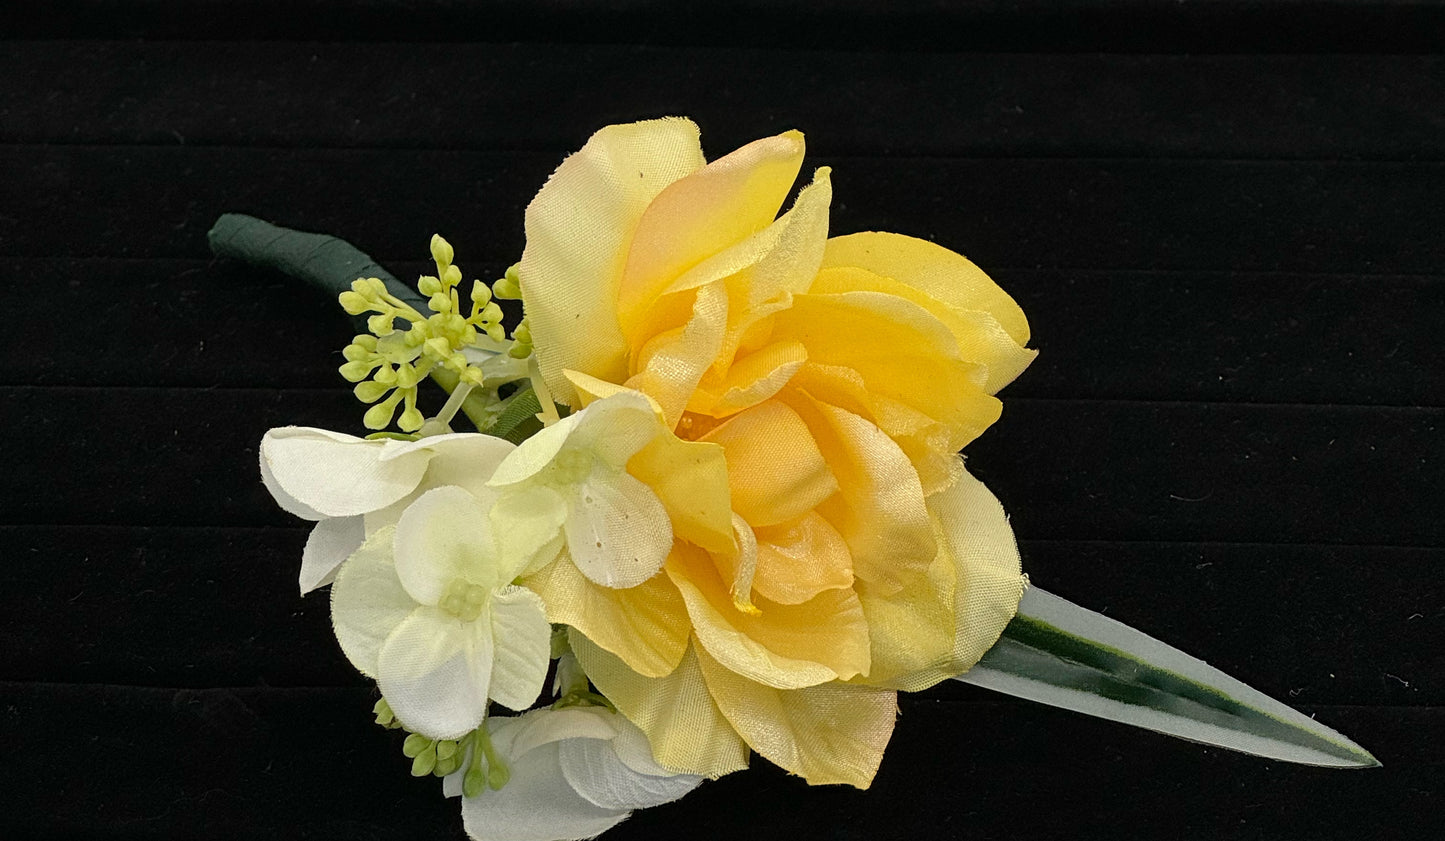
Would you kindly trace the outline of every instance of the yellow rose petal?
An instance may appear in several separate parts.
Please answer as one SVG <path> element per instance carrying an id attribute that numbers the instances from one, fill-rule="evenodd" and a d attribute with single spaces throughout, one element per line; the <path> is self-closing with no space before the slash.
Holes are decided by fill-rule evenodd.
<path id="1" fill-rule="evenodd" d="M 664 677 L 677 667 L 687 646 L 689 627 L 685 606 L 677 589 L 665 575 L 656 575 L 636 587 L 618 589 L 601 586 L 587 579 L 565 553 L 537 573 L 522 580 L 521 584 L 540 595 L 545 603 L 548 622 L 574 626 L 601 647 L 622 659 L 634 670 L 648 677 Z"/>
<path id="2" fill-rule="evenodd" d="M 690 320 L 686 325 L 654 337 L 639 351 L 637 364 L 640 370 L 625 382 L 627 387 L 643 392 L 655 400 L 664 411 L 666 424 L 670 429 L 675 428 L 702 377 L 717 357 L 727 326 L 728 310 L 726 292 L 721 284 L 712 284 L 698 289 Z"/>
<path id="3" fill-rule="evenodd" d="M 649 678 L 641 675 L 573 629 L 568 636 L 571 647 L 591 682 L 610 700 L 623 715 L 646 734 L 656 761 L 673 772 L 697 774 L 714 779 L 748 767 L 749 752 L 746 744 L 723 716 L 708 690 L 699 667 L 695 643 L 689 647 L 678 667 L 664 678 Z"/>
<path id="4" fill-rule="evenodd" d="M 652 301 L 661 295 L 679 275 L 709 257 L 773 224 L 801 166 L 805 146 L 800 132 L 789 132 L 758 140 L 681 178 L 657 194 L 638 222 L 627 256 L 626 267 L 615 299 L 621 325 L 626 332 Z"/>
<path id="5" fill-rule="evenodd" d="M 961 359 L 986 365 L 989 373 L 983 390 L 993 395 L 1016 378 L 1037 356 L 1037 351 L 1026 349 L 1015 341 L 991 313 L 981 310 L 966 310 L 947 304 L 908 284 L 856 267 L 832 267 L 820 271 L 809 291 L 818 294 L 834 294 L 853 291 L 878 292 L 895 296 L 921 306 L 951 330 L 957 342 Z"/>
<path id="6" fill-rule="evenodd" d="M 845 266 L 858 267 L 912 286 L 936 299 L 963 310 L 979 310 L 990 313 L 1019 345 L 1026 345 L 1030 336 L 1027 320 L 1017 303 L 972 262 L 951 250 L 927 241 L 895 233 L 865 232 L 829 239 L 823 267 Z"/>
<path id="7" fill-rule="evenodd" d="M 798 342 L 781 342 L 770 344 L 735 360 L 724 377 L 715 375 L 716 368 L 709 370 L 703 377 L 688 409 L 718 417 L 726 417 L 763 402 L 777 393 L 800 370 L 807 360 L 806 348 Z"/>
<path id="8" fill-rule="evenodd" d="M 754 526 L 768 526 L 796 519 L 811 510 L 838 490 L 838 485 L 808 427 L 795 411 L 776 401 L 768 401 L 737 414 L 707 433 L 702 440 L 720 445 L 725 450 L 733 510 Z"/>
<path id="9" fill-rule="evenodd" d="M 627 466 L 628 472 L 651 488 L 668 512 L 675 537 L 695 544 L 711 552 L 729 552 L 735 549 L 732 520 L 732 510 L 725 452 L 719 444 L 682 440 L 670 434 L 659 436 L 630 459 Z"/>
<path id="10" fill-rule="evenodd" d="M 853 682 L 874 686 L 903 690 L 920 689 L 921 675 L 927 671 L 941 669 L 950 659 L 956 634 L 955 586 L 957 573 L 954 557 L 947 551 L 940 534 L 940 551 L 924 575 L 917 576 L 906 582 L 902 590 L 886 594 L 862 581 L 857 588 L 870 629 L 872 668 L 867 676 L 855 678 Z"/>
<path id="11" fill-rule="evenodd" d="M 957 342 L 946 326 L 917 304 L 891 295 L 875 292 L 859 291 L 834 294 L 811 294 L 795 296 L 793 308 L 774 316 L 773 341 L 799 341 L 807 348 L 810 361 L 853 369 L 865 379 L 869 392 L 898 401 L 960 431 L 957 437 L 965 443 L 981 433 L 999 417 L 1000 402 L 983 391 L 988 369 L 960 358 Z"/>
<path id="12" fill-rule="evenodd" d="M 1002 505 L 984 485 L 965 471 L 955 486 L 930 500 L 930 505 L 938 521 L 957 570 L 955 609 L 958 619 L 950 660 L 934 673 L 915 675 L 911 680 L 898 684 L 901 689 L 916 691 L 971 668 L 997 642 L 1005 627 L 1013 618 L 1028 581 L 1021 571 L 1017 544 Z"/>
<path id="13" fill-rule="evenodd" d="M 526 245 L 519 268 L 521 288 L 541 372 L 557 401 L 576 406 L 577 396 L 560 371 L 575 369 L 606 380 L 621 381 L 626 377 L 627 347 L 618 318 L 616 300 L 633 234 L 654 198 L 669 185 L 704 166 L 696 125 L 687 119 L 666 119 L 606 127 L 594 134 L 585 146 L 562 163 L 527 208 L 525 216 Z"/>
<path id="14" fill-rule="evenodd" d="M 817 509 L 844 537 L 852 554 L 854 575 L 886 593 L 900 591 L 906 580 L 925 571 L 935 557 L 936 544 L 919 476 L 904 452 L 888 435 L 863 417 L 785 389 L 790 405 L 807 423 L 839 485 L 840 492 Z"/>
<path id="15" fill-rule="evenodd" d="M 798 604 L 809 600 L 825 590 L 849 588 L 854 584 L 851 554 L 843 537 L 823 518 L 815 512 L 810 511 L 796 521 L 755 529 L 758 555 L 752 585 L 762 597 L 780 604 Z"/>
<path id="16" fill-rule="evenodd" d="M 759 613 L 750 614 L 738 609 L 713 560 L 698 550 L 680 543 L 664 567 L 684 598 L 697 639 L 712 656 L 732 670 L 764 684 L 780 688 L 799 688 L 866 673 L 869 668 L 868 630 L 861 605 L 852 590 L 829 590 L 800 605 L 782 605 L 754 598 Z"/>
<path id="17" fill-rule="evenodd" d="M 710 692 L 722 714 L 753 750 L 791 773 L 801 775 L 811 785 L 848 784 L 864 790 L 870 786 L 892 733 L 898 710 L 895 691 L 837 683 L 786 691 L 762 685 L 728 670 L 699 649 L 698 658 Z"/>

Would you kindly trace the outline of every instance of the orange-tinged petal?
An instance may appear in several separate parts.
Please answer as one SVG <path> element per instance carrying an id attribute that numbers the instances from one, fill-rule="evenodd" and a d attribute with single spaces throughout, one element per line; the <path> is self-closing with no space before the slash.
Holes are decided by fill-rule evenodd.
<path id="1" fill-rule="evenodd" d="M 895 233 L 865 232 L 829 239 L 823 263 L 824 267 L 843 266 L 859 267 L 912 286 L 938 300 L 962 310 L 979 310 L 991 314 L 1019 346 L 1027 344 L 1029 337 L 1028 323 L 1021 308 L 979 268 L 965 257 L 931 242 Z"/>
<path id="2" fill-rule="evenodd" d="M 794 375 L 789 385 L 823 402 L 839 407 L 875 424 L 896 442 L 917 470 L 925 497 L 954 484 L 961 467 L 956 453 L 974 436 L 972 428 L 961 428 L 942 423 L 903 403 L 881 395 L 869 393 L 861 375 L 849 368 L 808 362 Z"/>
<path id="3" fill-rule="evenodd" d="M 803 138 L 797 131 L 755 141 L 679 179 L 657 194 L 636 226 L 616 300 L 622 329 L 626 332 L 649 304 L 666 290 L 680 275 L 710 256 L 749 237 L 773 223 L 796 178 L 805 152 Z"/>
<path id="4" fill-rule="evenodd" d="M 575 627 L 601 647 L 622 659 L 635 671 L 650 677 L 662 677 L 672 672 L 678 665 L 687 646 L 689 627 L 685 606 L 677 589 L 665 575 L 657 575 L 634 587 L 620 590 L 598 585 L 587 579 L 565 553 L 537 573 L 522 580 L 522 585 L 536 592 L 545 602 L 548 621 Z"/>
<path id="5" fill-rule="evenodd" d="M 655 761 L 674 772 L 697 774 L 714 779 L 748 767 L 749 752 L 746 744 L 723 716 L 708 690 L 699 666 L 695 642 L 689 647 L 677 669 L 663 678 L 647 678 L 630 669 L 619 659 L 589 641 L 585 636 L 573 629 L 568 634 L 572 649 L 590 680 L 627 718 L 647 735 Z"/>
<path id="6" fill-rule="evenodd" d="M 615 305 L 633 235 L 650 203 L 670 184 L 704 166 L 696 125 L 685 119 L 669 119 L 611 126 L 597 131 L 583 148 L 563 162 L 528 207 L 525 214 L 526 244 L 518 273 L 541 372 L 557 401 L 576 406 L 576 394 L 560 372 L 568 368 L 620 383 L 626 377 L 627 349 Z"/>
<path id="7" fill-rule="evenodd" d="M 713 560 L 698 550 L 680 544 L 663 567 L 682 593 L 698 640 L 711 655 L 728 668 L 761 683 L 780 688 L 800 688 L 868 672 L 868 628 L 856 595 L 850 590 L 829 590 L 800 605 L 779 605 L 760 598 L 753 599 L 760 612 L 753 616 L 738 609 Z"/>
<path id="8" fill-rule="evenodd" d="M 810 511 L 795 521 L 756 529 L 757 559 L 752 585 L 762 597 L 780 604 L 798 604 L 809 600 L 825 590 L 848 588 L 853 586 L 852 557 L 841 534 L 816 512 Z"/>
<path id="9" fill-rule="evenodd" d="M 898 711 L 895 691 L 833 682 L 801 689 L 781 690 L 759 684 L 730 671 L 699 649 L 698 658 L 710 692 L 722 713 L 752 749 L 787 771 L 802 776 L 812 785 L 847 784 L 864 790 L 870 786 L 891 736 Z"/>
<path id="10" fill-rule="evenodd" d="M 787 389 L 783 393 L 809 427 L 839 485 L 840 492 L 817 509 L 844 537 L 852 554 L 854 575 L 886 593 L 899 591 L 906 580 L 925 571 L 935 556 L 936 544 L 918 474 L 901 448 L 877 426 L 860 416 Z"/>
<path id="11" fill-rule="evenodd" d="M 688 410 L 708 414 L 716 417 L 725 417 L 761 403 L 776 394 L 807 361 L 806 347 L 796 342 L 780 342 L 770 344 L 735 360 L 724 377 L 715 375 L 715 367 L 705 374 Z"/>
<path id="12" fill-rule="evenodd" d="M 706 434 L 702 440 L 721 445 L 725 450 L 733 510 L 754 526 L 768 526 L 796 519 L 811 510 L 838 490 L 838 485 L 808 427 L 797 413 L 780 402 L 768 401 L 736 414 Z"/>
<path id="13" fill-rule="evenodd" d="M 1014 340 L 991 313 L 980 310 L 964 310 L 944 303 L 917 288 L 858 267 L 831 267 L 820 271 L 809 291 L 819 294 L 865 291 L 878 292 L 896 296 L 920 306 L 948 327 L 957 341 L 961 359 L 986 365 L 989 373 L 983 389 L 990 394 L 994 394 L 1016 378 L 1037 356 L 1037 351 L 1026 349 Z"/>
<path id="14" fill-rule="evenodd" d="M 719 280 L 736 276 L 740 279 L 738 287 L 747 293 L 737 303 L 741 310 L 749 310 L 782 294 L 807 291 L 817 273 L 827 241 L 829 207 L 832 195 L 829 169 L 825 167 L 816 171 L 814 181 L 801 190 L 792 209 L 761 231 L 701 261 L 671 282 L 664 295 L 695 288 Z"/>

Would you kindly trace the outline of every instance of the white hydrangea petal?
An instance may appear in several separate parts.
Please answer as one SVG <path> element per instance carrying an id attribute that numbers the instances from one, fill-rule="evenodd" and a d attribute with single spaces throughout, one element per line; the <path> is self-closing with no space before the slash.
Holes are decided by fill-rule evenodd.
<path id="1" fill-rule="evenodd" d="M 636 773 L 651 776 L 671 776 L 675 773 L 656 762 L 647 736 L 640 728 L 622 715 L 617 715 L 618 734 L 612 741 L 612 748 L 622 763 Z"/>
<path id="2" fill-rule="evenodd" d="M 377 661 L 377 684 L 397 717 L 407 728 L 436 739 L 457 739 L 479 726 L 485 717 L 493 657 L 491 627 L 485 609 L 476 622 L 465 622 L 431 607 L 420 607 L 398 625 L 382 645 Z"/>
<path id="3" fill-rule="evenodd" d="M 304 548 L 299 576 L 300 591 L 303 595 L 333 582 L 340 565 L 363 544 L 365 539 L 364 516 L 358 516 L 321 519 L 311 531 Z"/>
<path id="4" fill-rule="evenodd" d="M 463 487 L 480 498 L 489 498 L 493 492 L 486 486 L 496 469 L 517 448 L 513 444 L 495 436 L 476 433 L 459 433 L 424 438 L 416 444 L 423 444 L 435 454 L 429 465 L 422 484 L 427 488 L 451 485 Z"/>
<path id="5" fill-rule="evenodd" d="M 663 431 L 663 427 L 649 399 L 640 392 L 625 391 L 595 401 L 577 415 L 580 421 L 569 442 L 569 446 L 588 450 L 596 457 L 614 468 L 623 469 L 629 459 L 648 444 Z"/>
<path id="6" fill-rule="evenodd" d="M 559 758 L 564 776 L 576 792 L 591 803 L 603 809 L 629 810 L 660 805 L 680 798 L 696 788 L 705 778 L 696 775 L 663 773 L 659 776 L 639 774 L 621 761 L 612 742 L 584 739 L 571 739 L 559 743 Z"/>
<path id="7" fill-rule="evenodd" d="M 262 447 L 258 449 L 259 467 L 263 485 L 282 509 L 295 516 L 312 521 L 327 519 L 325 515 L 306 505 L 287 493 L 277 480 L 266 457 L 265 438 L 263 438 Z"/>
<path id="8" fill-rule="evenodd" d="M 509 759 L 511 776 L 501 791 L 485 790 L 475 797 L 462 798 L 462 812 L 465 830 L 474 841 L 576 841 L 593 837 L 613 827 L 629 816 L 629 812 L 599 808 L 582 797 L 569 785 L 562 772 L 557 744 L 550 743 Z"/>
<path id="9" fill-rule="evenodd" d="M 496 593 L 491 604 L 491 633 L 494 641 L 493 660 L 489 693 L 493 700 L 510 709 L 521 711 L 530 707 L 541 693 L 550 664 L 551 625 L 547 620 L 542 600 L 536 593 L 523 587 L 509 586 Z"/>
<path id="10" fill-rule="evenodd" d="M 510 486 L 503 490 L 490 512 L 492 531 L 497 542 L 499 556 L 512 572 L 510 577 L 518 577 L 540 569 L 555 558 L 561 547 L 561 530 L 568 513 L 567 501 L 553 489 L 539 485 L 523 484 Z"/>
<path id="11" fill-rule="evenodd" d="M 489 729 L 498 748 L 505 743 L 510 756 L 520 756 L 539 747 L 566 739 L 587 739 L 610 740 L 618 734 L 617 715 L 602 707 L 572 707 L 558 710 L 544 709 L 533 711 L 521 716 L 489 719 Z"/>
<path id="12" fill-rule="evenodd" d="M 442 779 L 442 786 L 443 796 L 447 798 L 461 797 L 464 793 L 464 776 L 469 766 L 469 759 L 471 748 L 469 743 L 465 749 L 462 763 L 458 770 L 446 775 Z"/>
<path id="13" fill-rule="evenodd" d="M 565 527 L 569 552 L 578 569 L 594 583 L 613 588 L 627 588 L 642 583 L 658 572 L 672 547 L 673 535 L 669 518 L 659 499 L 649 487 L 625 472 L 602 469 L 595 471 L 583 482 L 571 488 L 570 511 Z"/>
<path id="14" fill-rule="evenodd" d="M 425 448 L 409 450 L 394 458 L 380 460 L 385 442 L 369 441 L 325 430 L 297 427 L 272 429 L 264 436 L 260 447 L 264 482 L 268 471 L 272 482 L 287 498 L 320 515 L 335 517 L 357 515 L 384 508 L 412 492 L 422 479 L 433 453 Z M 277 503 L 287 504 L 279 495 Z"/>
<path id="15" fill-rule="evenodd" d="M 564 418 L 532 435 L 508 455 L 495 470 L 489 484 L 498 487 L 514 484 L 530 479 L 547 467 L 564 447 L 583 416 L 579 413 Z"/>
<path id="16" fill-rule="evenodd" d="M 396 570 L 402 584 L 418 603 L 429 605 L 437 605 L 450 584 L 459 578 L 492 589 L 510 582 L 510 577 L 502 579 L 497 575 L 494 546 L 487 507 L 467 490 L 455 486 L 445 486 L 428 491 L 411 504 L 400 517 L 396 527 Z"/>
<path id="17" fill-rule="evenodd" d="M 372 535 L 340 568 L 331 592 L 332 619 L 334 632 L 347 659 L 365 676 L 374 678 L 378 675 L 377 659 L 382 646 L 391 633 L 419 607 L 398 580 L 392 561 L 393 528 L 386 528 Z"/>

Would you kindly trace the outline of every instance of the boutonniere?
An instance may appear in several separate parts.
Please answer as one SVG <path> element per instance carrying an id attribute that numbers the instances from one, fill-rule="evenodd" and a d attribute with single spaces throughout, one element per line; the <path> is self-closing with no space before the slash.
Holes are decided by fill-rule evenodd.
<path id="1" fill-rule="evenodd" d="M 342 653 L 378 686 L 377 723 L 394 731 L 414 775 L 442 777 L 442 792 L 460 798 L 467 833 L 482 840 L 591 838 L 640 809 L 673 800 L 760 757 L 816 784 L 871 785 L 896 724 L 897 696 L 952 679 L 1198 741 L 1277 759 L 1340 768 L 1379 764 L 1347 738 L 1154 639 L 1029 584 L 1002 504 L 966 468 L 960 451 L 1001 417 L 999 394 L 1034 359 L 1025 313 L 978 266 L 944 246 L 899 234 L 830 232 L 831 171 L 818 168 L 784 210 L 805 159 L 801 133 L 764 138 L 708 163 L 692 121 L 667 119 L 605 127 L 560 165 L 527 208 L 522 258 L 495 282 L 468 281 L 442 236 L 429 243 L 435 271 L 408 288 L 343 241 L 226 215 L 210 234 L 217 253 L 275 267 L 328 288 L 361 327 L 339 369 L 365 407 L 353 432 L 287 427 L 269 431 L 260 445 L 260 476 L 282 508 L 316 524 L 299 565 L 302 593 L 330 585 L 333 624 Z M 506 318 L 506 301 L 521 303 L 521 321 Z"/>

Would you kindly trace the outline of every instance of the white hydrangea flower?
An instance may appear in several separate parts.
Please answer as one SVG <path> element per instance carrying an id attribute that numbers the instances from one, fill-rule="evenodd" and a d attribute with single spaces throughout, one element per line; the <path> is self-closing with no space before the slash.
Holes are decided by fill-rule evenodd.
<path id="1" fill-rule="evenodd" d="M 340 564 L 362 544 L 366 534 L 397 520 L 406 504 L 428 489 L 450 484 L 473 489 L 482 489 L 496 467 L 515 447 L 507 441 L 477 433 L 440 435 L 411 442 L 387 439 L 371 440 L 315 428 L 285 427 L 267 431 L 260 445 L 260 469 L 264 484 L 284 511 L 317 523 L 306 543 L 299 578 L 302 594 L 331 583 Z"/>
<path id="2" fill-rule="evenodd" d="M 515 710 L 527 709 L 539 696 L 549 667 L 551 630 L 539 595 L 511 583 L 525 568 L 556 557 L 558 521 L 536 516 L 514 523 L 494 512 L 498 491 L 484 487 L 472 491 L 453 485 L 429 490 L 404 510 L 395 526 L 381 527 L 342 565 L 332 590 L 333 626 L 344 653 L 358 670 L 375 680 L 398 719 L 411 730 L 435 739 L 456 739 L 477 728 L 485 717 L 489 699 Z"/>
<path id="3" fill-rule="evenodd" d="M 638 392 L 621 392 L 590 403 L 588 407 L 534 434 L 503 460 L 488 484 L 511 493 L 527 492 L 530 496 L 526 509 L 539 517 L 551 509 L 561 512 L 568 551 L 579 570 L 593 582 L 612 588 L 634 587 L 658 573 L 673 544 L 673 532 L 666 509 L 652 489 L 625 470 L 629 459 L 666 431 L 649 400 Z"/>
<path id="4" fill-rule="evenodd" d="M 462 798 L 464 827 L 474 841 L 570 841 L 596 836 L 626 819 L 633 810 L 662 804 L 683 797 L 702 782 L 704 777 L 670 772 L 655 762 L 645 734 L 624 717 L 603 707 L 580 707 L 557 710 L 541 709 L 521 716 L 491 719 L 486 723 L 494 750 L 508 765 L 508 782 L 498 790 L 485 788 L 475 796 Z M 444 779 L 444 793 L 450 797 L 463 795 L 463 774 L 460 770 Z"/>

